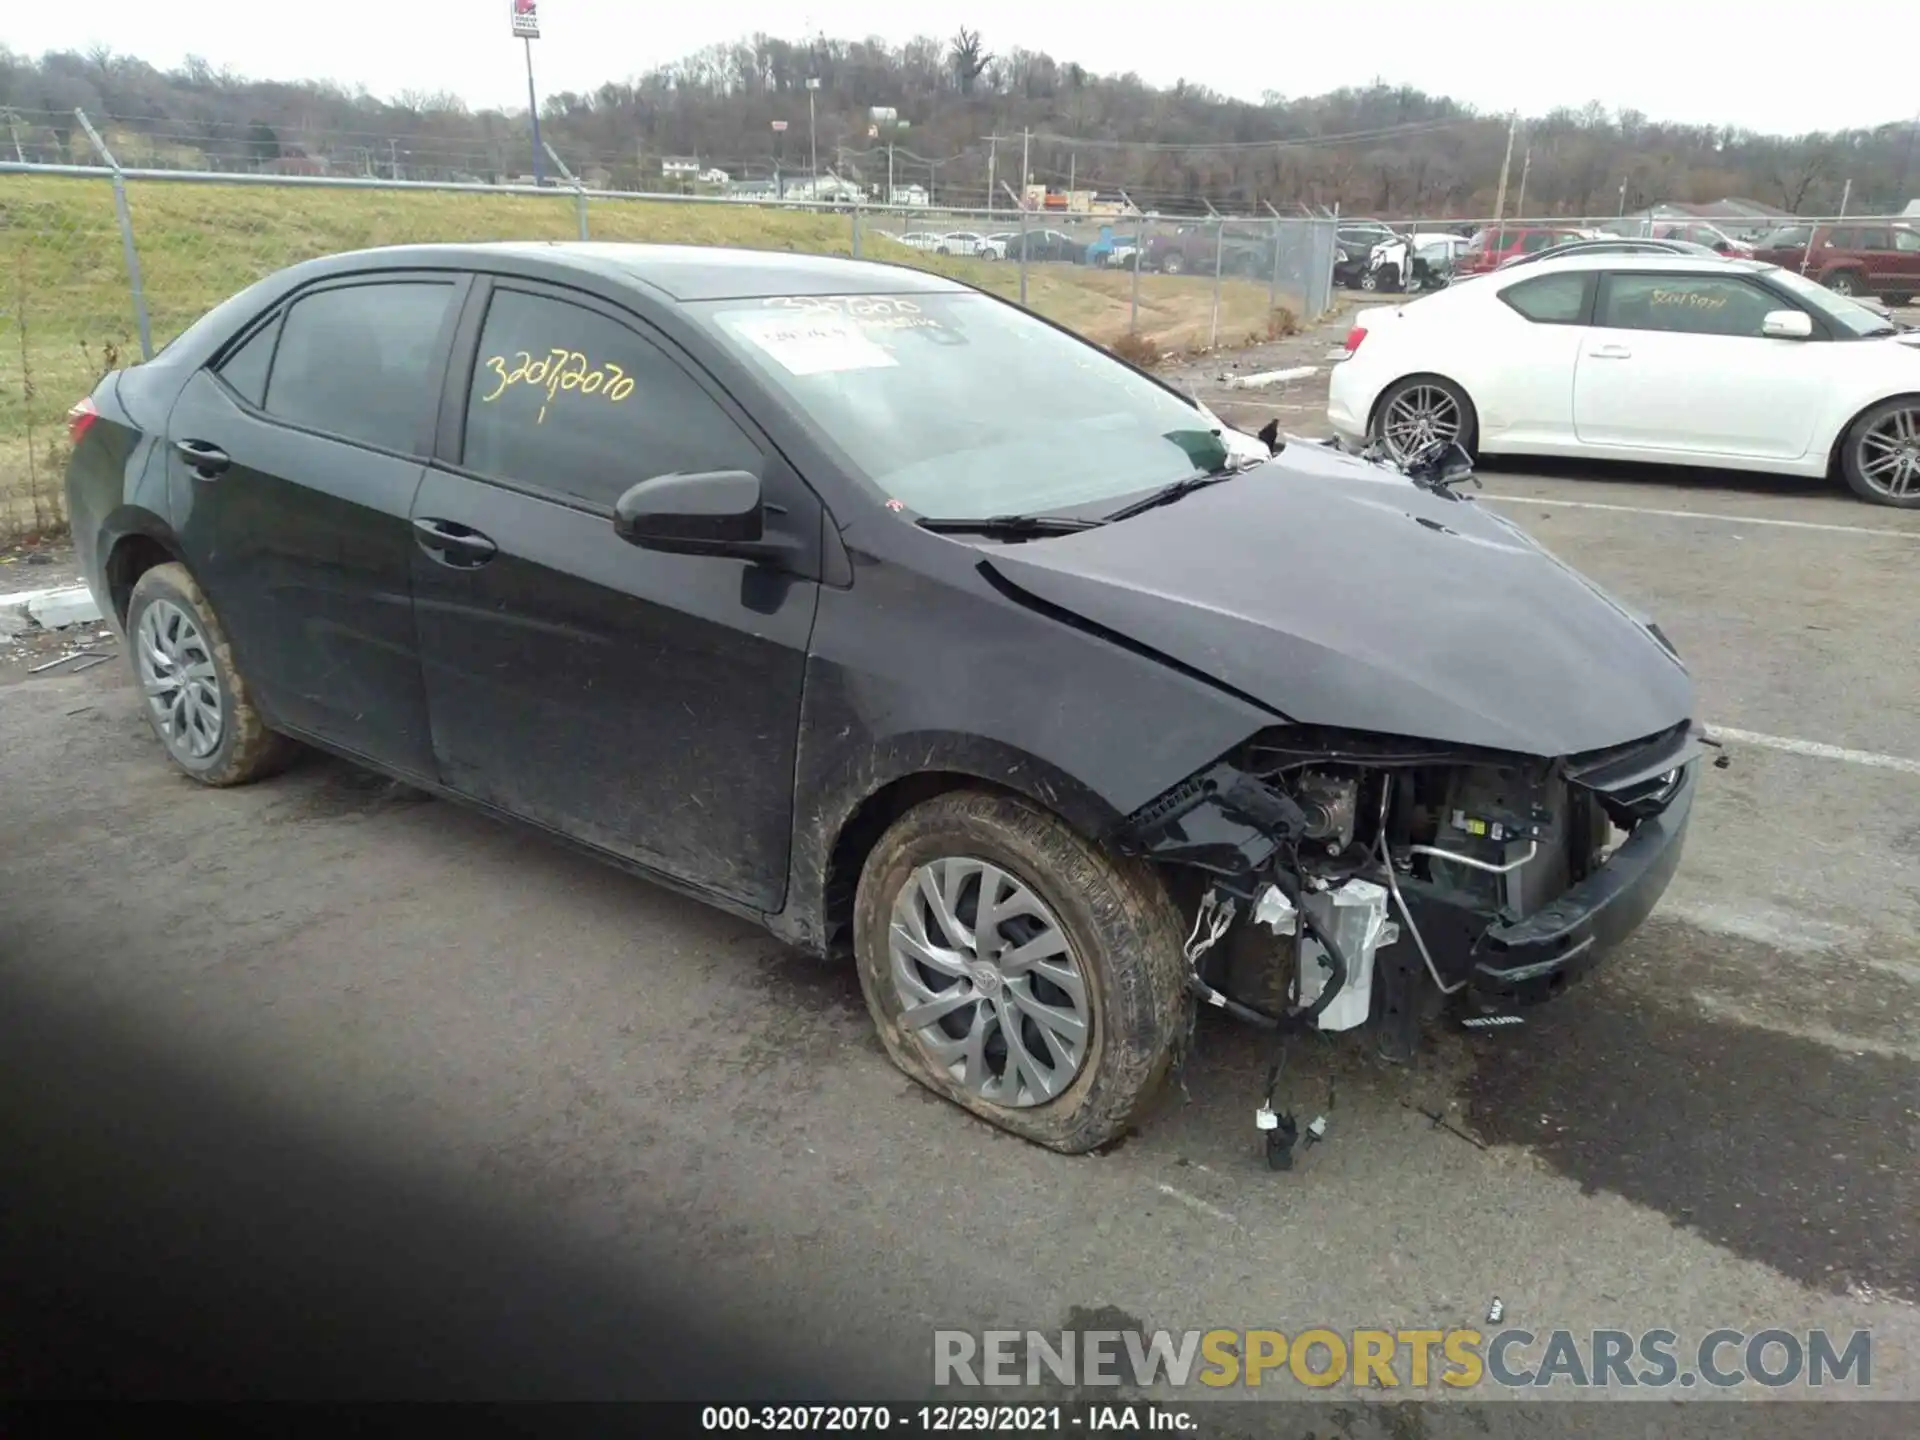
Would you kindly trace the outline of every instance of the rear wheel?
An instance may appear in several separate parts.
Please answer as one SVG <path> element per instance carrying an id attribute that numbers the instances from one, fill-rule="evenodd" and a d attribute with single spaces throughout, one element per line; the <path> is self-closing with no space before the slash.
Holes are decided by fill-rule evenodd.
<path id="1" fill-rule="evenodd" d="M 1844 296 L 1855 296 L 1863 292 L 1864 286 L 1863 278 L 1855 272 L 1847 271 L 1838 271 L 1828 277 L 1825 283 L 1827 287 L 1835 293 Z"/>
<path id="2" fill-rule="evenodd" d="M 1902 294 L 1887 296 L 1887 304 L 1896 307 L 1903 307 L 1912 303 L 1914 296 Z"/>
<path id="3" fill-rule="evenodd" d="M 1454 442 L 1473 455 L 1477 438 L 1477 421 L 1471 402 L 1455 384 L 1438 376 L 1414 376 L 1395 383 L 1385 391 L 1376 407 L 1369 437 L 1382 443 L 1395 461 L 1403 464 L 1438 446 Z"/>
<path id="4" fill-rule="evenodd" d="M 1850 426 L 1842 445 L 1842 470 L 1849 486 L 1863 501 L 1900 508 L 1920 508 L 1920 397 L 1912 396 L 1891 399 L 1867 411 Z"/>
<path id="5" fill-rule="evenodd" d="M 1184 962 L 1177 914 L 1155 871 L 1101 851 L 1050 814 L 1016 798 L 957 791 L 917 805 L 887 830 L 865 863 L 856 895 L 855 952 L 865 998 L 889 1057 L 912 1079 L 1011 1133 L 1064 1153 L 1083 1153 L 1123 1135 L 1162 1081 L 1185 1021 Z"/>
<path id="6" fill-rule="evenodd" d="M 214 611 L 186 566 L 170 562 L 145 571 L 132 588 L 126 623 L 131 659 L 149 723 L 174 766 L 202 783 L 222 787 L 244 784 L 282 770 L 298 751 L 294 742 L 266 727 Z"/>
<path id="7" fill-rule="evenodd" d="M 1177 252 L 1167 254 L 1161 263 L 1160 268 L 1164 274 L 1172 276 L 1178 275 L 1184 272 L 1186 268 L 1184 257 Z"/>

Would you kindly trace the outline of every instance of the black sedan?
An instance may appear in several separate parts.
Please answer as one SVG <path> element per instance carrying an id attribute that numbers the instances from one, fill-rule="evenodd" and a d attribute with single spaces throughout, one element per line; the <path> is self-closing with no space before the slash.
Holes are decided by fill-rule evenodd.
<path id="1" fill-rule="evenodd" d="M 1189 398 L 1014 306 L 922 271 L 826 258 L 679 248 L 530 243 L 402 248 L 336 256 L 285 269 L 221 304 L 148 363 L 110 375 L 72 413 L 71 520 L 89 586 L 128 643 L 143 710 L 173 765 L 215 787 L 264 778 L 309 744 L 544 830 L 762 924 L 795 947 L 852 957 L 887 1052 L 911 1077 L 995 1123 L 1057 1150 L 1084 1151 L 1121 1135 L 1167 1070 L 1199 1001 L 1276 1031 L 1370 1029 L 1387 1050 L 1406 1052 L 1423 991 L 1452 994 L 1472 1022 L 1553 994 L 1647 915 L 1678 861 L 1700 755 L 1689 677 L 1662 635 L 1462 494 L 1437 463 L 1407 473 L 1319 446 L 1238 435 Z"/>

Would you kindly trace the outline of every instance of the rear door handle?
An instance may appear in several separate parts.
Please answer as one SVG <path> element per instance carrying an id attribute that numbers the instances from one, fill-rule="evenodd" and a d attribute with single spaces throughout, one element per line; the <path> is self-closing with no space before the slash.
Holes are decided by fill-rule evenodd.
<path id="1" fill-rule="evenodd" d="M 1612 344 L 1605 344 L 1590 349 L 1587 353 L 1591 358 L 1622 359 L 1631 358 L 1631 350 L 1624 345 Z"/>
<path id="2" fill-rule="evenodd" d="M 413 521 L 417 542 L 426 553 L 437 561 L 453 568 L 473 568 L 485 563 L 497 553 L 497 547 L 487 536 L 456 522 L 435 518 L 417 518 Z"/>
<path id="3" fill-rule="evenodd" d="M 232 464 L 227 452 L 209 442 L 193 439 L 183 439 L 175 442 L 174 448 L 200 478 L 210 480 L 225 472 Z"/>

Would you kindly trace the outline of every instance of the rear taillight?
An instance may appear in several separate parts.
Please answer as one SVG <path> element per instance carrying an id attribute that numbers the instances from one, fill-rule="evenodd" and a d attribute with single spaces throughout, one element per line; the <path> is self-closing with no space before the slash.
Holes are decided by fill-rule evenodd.
<path id="1" fill-rule="evenodd" d="M 1362 326 L 1354 326 L 1349 332 L 1345 339 L 1344 346 L 1346 352 L 1349 357 L 1357 352 L 1369 332 Z"/>
<path id="2" fill-rule="evenodd" d="M 71 443 L 77 445 L 98 417 L 98 410 L 90 397 L 81 400 L 70 409 L 67 416 Z"/>

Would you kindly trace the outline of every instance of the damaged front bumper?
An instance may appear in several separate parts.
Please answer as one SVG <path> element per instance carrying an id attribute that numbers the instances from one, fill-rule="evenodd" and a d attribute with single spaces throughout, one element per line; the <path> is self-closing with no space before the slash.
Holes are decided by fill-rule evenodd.
<path id="1" fill-rule="evenodd" d="M 1474 947 L 1469 982 L 1475 994 L 1506 1008 L 1550 999 L 1585 973 L 1648 918 L 1672 879 L 1682 855 L 1701 763 L 1697 758 L 1682 767 L 1675 790 L 1662 811 L 1643 820 L 1600 868 L 1542 909 L 1518 921 L 1490 925 Z"/>
<path id="2" fill-rule="evenodd" d="M 1284 987 L 1266 986 L 1263 1002 L 1215 989 L 1191 947 L 1196 993 L 1244 1018 L 1338 1030 L 1393 1014 L 1410 1026 L 1408 992 L 1425 974 L 1444 995 L 1459 995 L 1486 1015 L 1549 1000 L 1585 973 L 1650 915 L 1680 863 L 1703 752 L 1699 728 L 1684 724 L 1610 750 L 1551 760 L 1470 751 L 1414 740 L 1284 729 L 1268 732 L 1128 817 L 1114 838 L 1117 847 L 1197 880 L 1208 911 L 1227 905 L 1240 917 L 1284 910 L 1285 924 L 1268 927 L 1295 943 L 1275 947 L 1275 964 L 1291 967 Z M 1380 895 L 1382 886 L 1396 921 L 1362 952 L 1338 956 L 1336 990 L 1350 976 L 1362 991 L 1336 1006 L 1305 1004 L 1320 992 L 1313 967 L 1343 945 L 1325 932 L 1345 889 Z"/>

